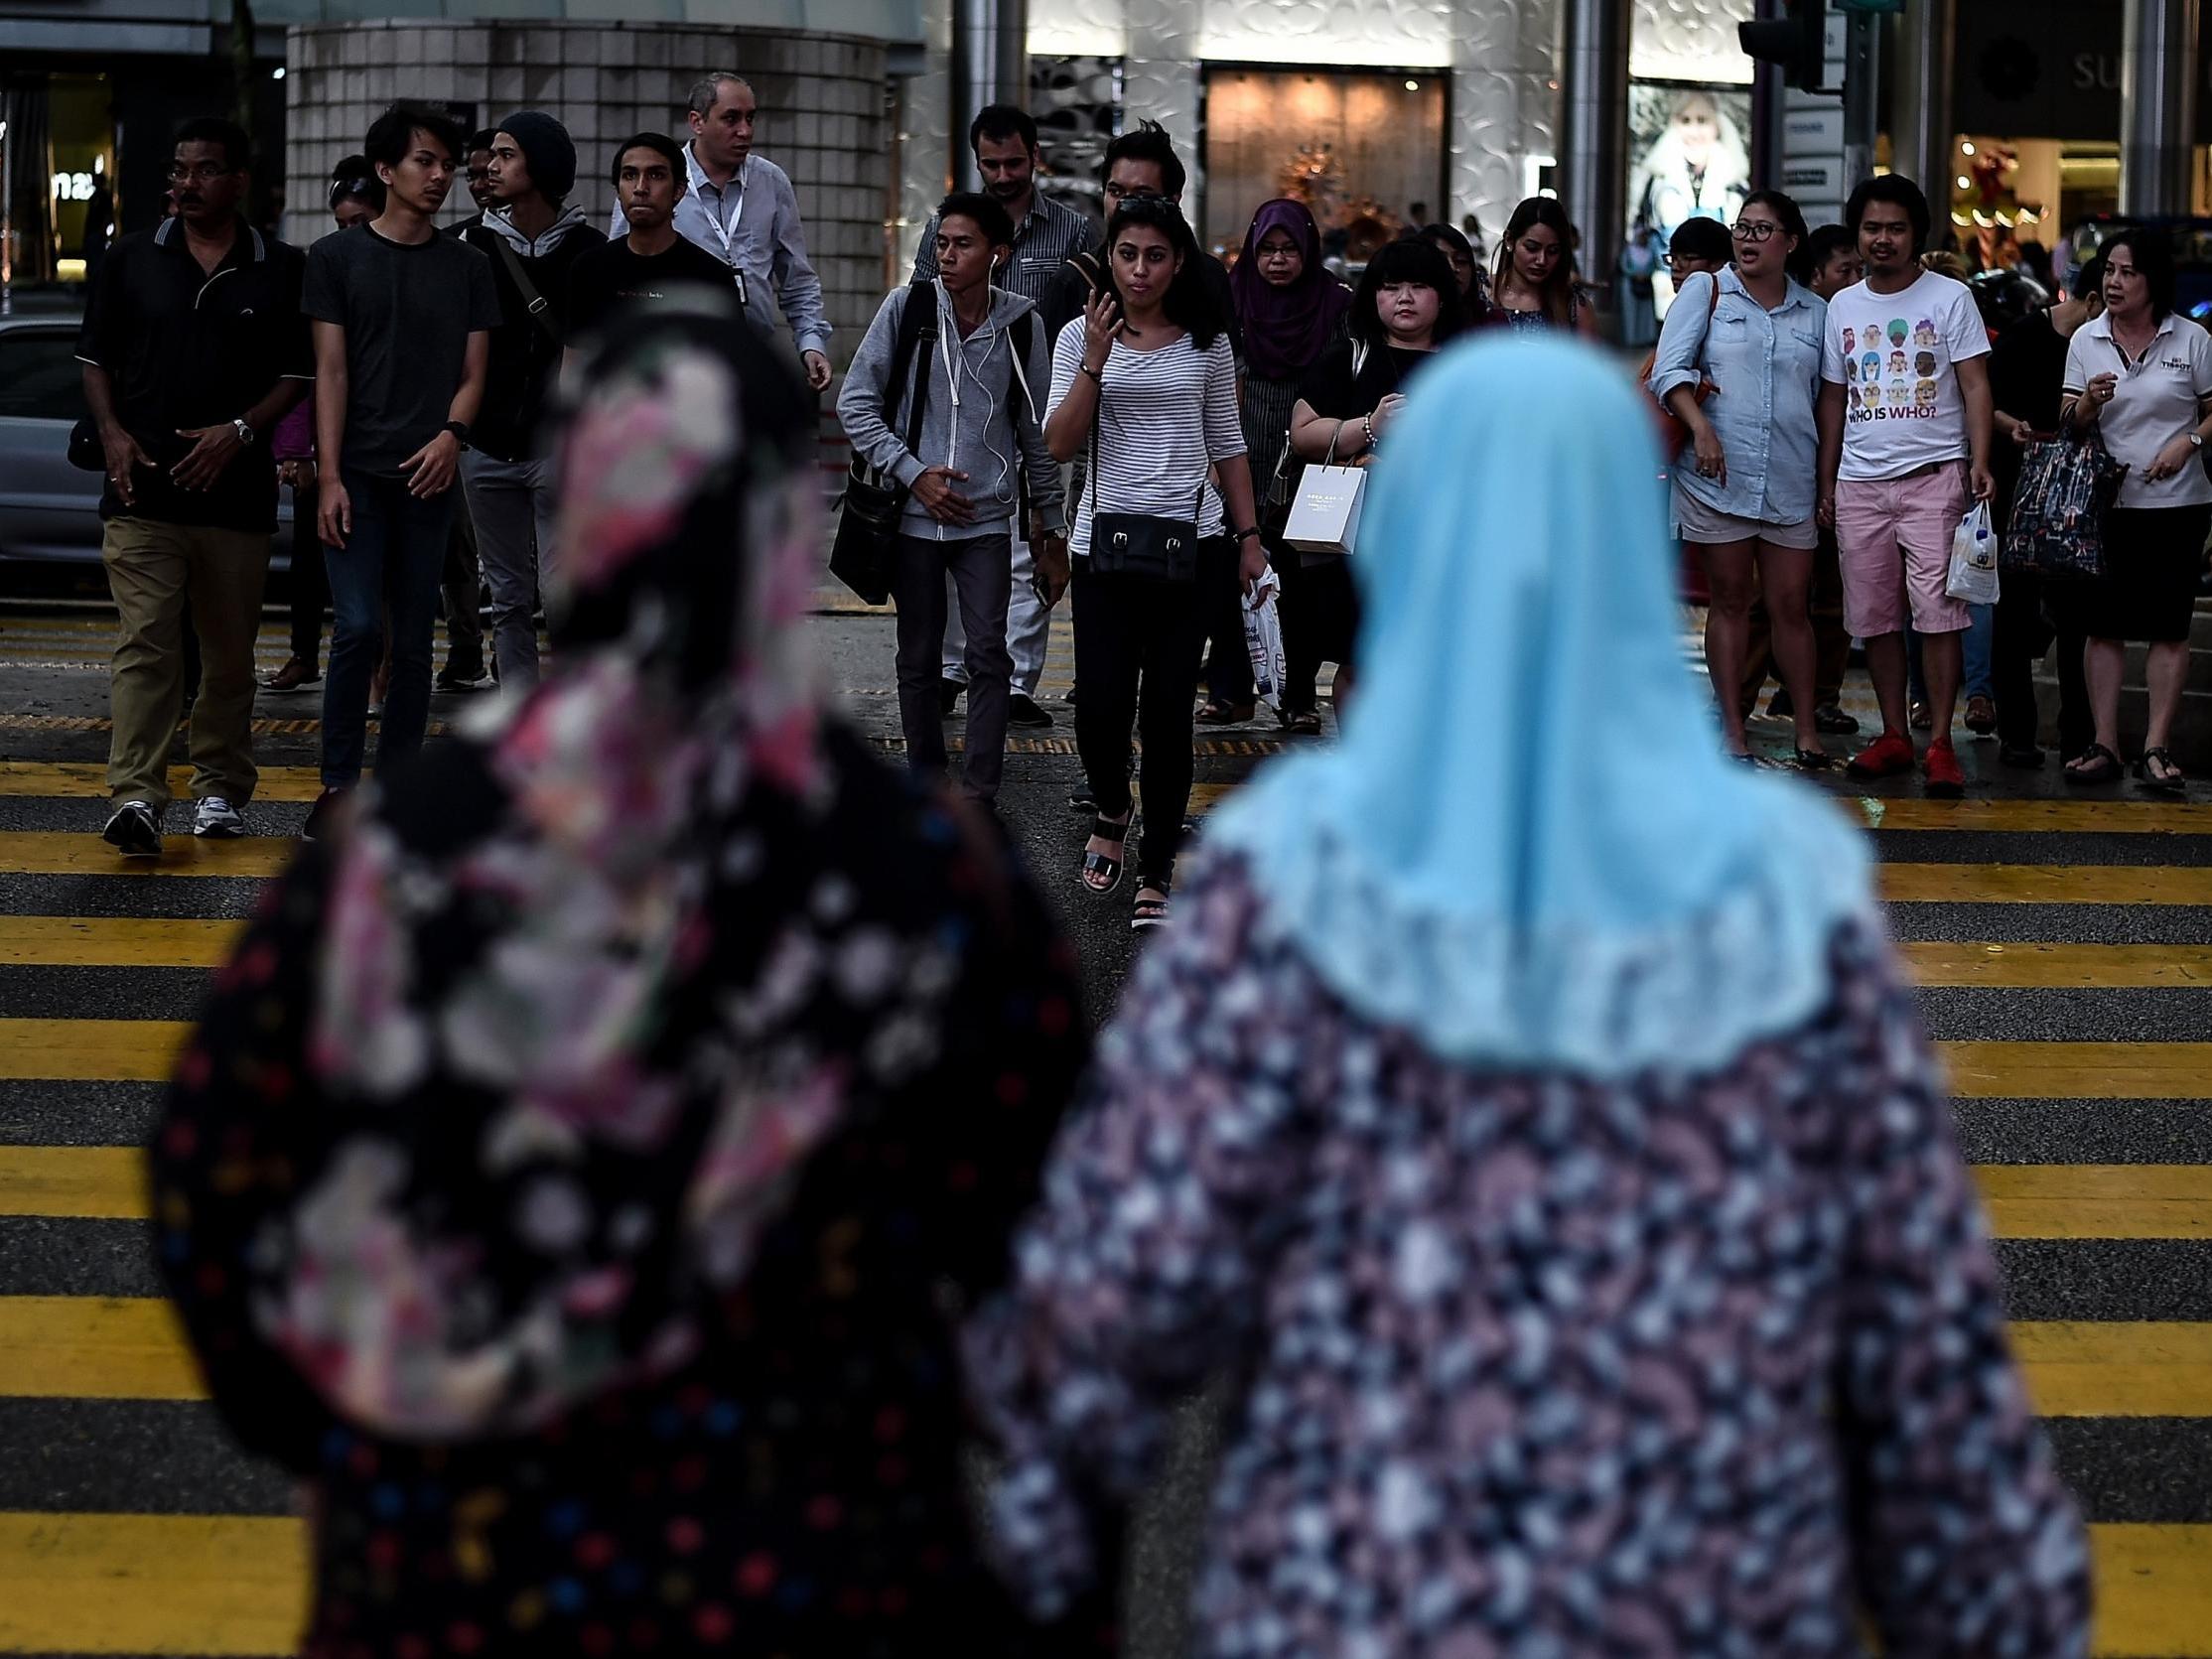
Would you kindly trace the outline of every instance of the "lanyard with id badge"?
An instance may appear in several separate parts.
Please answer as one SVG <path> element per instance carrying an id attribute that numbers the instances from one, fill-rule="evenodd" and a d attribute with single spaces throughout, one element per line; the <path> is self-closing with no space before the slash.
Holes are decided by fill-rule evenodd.
<path id="1" fill-rule="evenodd" d="M 738 207 L 727 227 L 723 223 L 719 207 L 708 208 L 707 218 L 723 249 L 732 273 L 742 312 L 750 309 L 749 278 L 739 263 L 734 248 L 735 236 L 744 214 L 747 198 L 744 187 L 744 164 L 741 164 L 731 181 L 738 191 Z"/>

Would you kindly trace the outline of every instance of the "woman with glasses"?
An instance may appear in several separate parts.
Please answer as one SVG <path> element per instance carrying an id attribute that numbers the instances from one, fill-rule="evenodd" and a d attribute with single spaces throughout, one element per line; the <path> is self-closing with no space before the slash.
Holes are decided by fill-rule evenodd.
<path id="1" fill-rule="evenodd" d="M 1293 199 L 1265 203 L 1254 216 L 1230 279 L 1245 349 L 1240 411 L 1264 543 L 1281 584 L 1280 611 L 1287 658 L 1300 651 L 1297 596 L 1304 573 L 1301 556 L 1278 541 L 1302 468 L 1289 446 L 1289 433 L 1302 382 L 1331 345 L 1342 339 L 1353 295 L 1323 267 L 1318 229 L 1309 208 Z M 1209 701 L 1197 719 L 1214 724 L 1221 711 L 1222 683 L 1208 683 Z M 1217 622 L 1214 649 L 1217 660 L 1227 644 Z M 1289 725 L 1294 712 L 1286 695 L 1280 718 Z M 1240 602 L 1231 588 L 1228 601 L 1235 608 Z M 1243 641 L 1240 616 L 1236 640 Z"/>
<path id="2" fill-rule="evenodd" d="M 2065 769 L 2069 783 L 2101 783 L 2119 777 L 2119 711 L 2127 641 L 2147 642 L 2148 728 L 2134 775 L 2155 791 L 2179 792 L 2184 779 L 2167 747 L 2189 675 L 2191 623 L 2212 509 L 2212 485 L 2201 463 L 2212 422 L 2212 338 L 2201 325 L 2174 312 L 2176 277 L 2170 241 L 2165 231 L 2129 229 L 2103 242 L 2105 312 L 2074 332 L 2067 348 L 2061 425 L 2076 434 L 2092 433 L 2129 471 L 2105 523 L 2106 573 L 2067 601 L 2088 639 L 2085 662 L 2096 738 Z"/>
<path id="3" fill-rule="evenodd" d="M 1732 228 L 1735 266 L 1685 281 L 1668 313 L 1649 383 L 1650 389 L 1688 428 L 1691 437 L 1671 463 L 1675 520 L 1685 542 L 1700 549 L 1709 585 L 1706 651 L 1728 755 L 1748 760 L 1740 691 L 1753 596 L 1763 593 L 1771 629 L 1771 650 L 1792 705 L 1797 760 L 1812 769 L 1829 763 L 1815 720 L 1815 645 L 1808 603 L 1816 544 L 1817 422 L 1826 304 L 1788 276 L 1786 263 L 1808 231 L 1798 207 L 1783 193 L 1761 190 L 1747 198 Z M 1701 402 L 1701 383 L 1714 388 Z"/>

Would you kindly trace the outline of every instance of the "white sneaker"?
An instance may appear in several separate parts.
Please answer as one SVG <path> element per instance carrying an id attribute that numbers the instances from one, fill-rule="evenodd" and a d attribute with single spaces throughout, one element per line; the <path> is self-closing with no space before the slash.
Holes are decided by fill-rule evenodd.
<path id="1" fill-rule="evenodd" d="M 103 827 L 103 840 L 117 848 L 123 856 L 134 858 L 158 858 L 162 855 L 161 817 L 148 802 L 128 799 L 120 804 Z"/>
<path id="2" fill-rule="evenodd" d="M 237 809 L 224 797 L 212 795 L 200 798 L 196 805 L 193 834 L 198 838 L 228 839 L 243 837 L 247 832 L 245 821 Z"/>

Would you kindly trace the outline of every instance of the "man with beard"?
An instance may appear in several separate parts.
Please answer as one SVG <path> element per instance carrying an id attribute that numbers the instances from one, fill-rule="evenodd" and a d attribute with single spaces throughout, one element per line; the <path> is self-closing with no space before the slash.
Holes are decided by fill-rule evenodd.
<path id="1" fill-rule="evenodd" d="M 268 438 L 308 387 L 313 367 L 301 307 L 303 261 L 298 251 L 249 227 L 238 211 L 250 186 L 247 134 L 229 121 L 200 118 L 180 128 L 168 177 L 176 215 L 114 244 L 92 292 L 77 343 L 86 405 L 105 457 L 102 557 L 119 622 L 111 676 L 110 815 L 102 835 L 126 857 L 159 857 L 170 743 L 189 688 L 183 633 L 189 624 L 200 641 L 203 664 L 190 735 L 196 836 L 232 837 L 246 833 L 240 812 L 258 783 L 249 731 L 254 697 L 253 654 L 276 512 L 277 483 Z"/>
<path id="2" fill-rule="evenodd" d="M 1096 247 L 1099 230 L 1085 215 L 1040 194 L 1035 186 L 1038 147 L 1037 123 L 1025 110 L 1005 104 L 983 108 L 970 125 L 970 143 L 986 193 L 1005 207 L 1014 227 L 1013 253 L 992 277 L 992 285 L 1035 302 L 1047 343 L 1081 311 L 1085 290 L 1062 275 L 1068 258 Z M 1037 590 L 1032 537 L 1047 542 L 1047 592 L 1054 600 L 1067 581 L 1064 537 L 1041 538 L 1040 527 L 1018 515 L 1012 542 L 1013 582 L 1008 614 L 1008 646 L 1014 662 L 1007 722 L 1020 727 L 1050 727 L 1053 718 L 1036 702 L 1049 639 L 1049 606 Z M 965 640 L 956 600 L 948 605 L 939 694 L 941 710 L 948 715 L 966 684 Z M 936 252 L 938 221 L 934 214 L 923 231 L 912 281 L 926 283 L 939 276 Z"/>
<path id="3" fill-rule="evenodd" d="M 319 839 L 362 772 L 370 674 L 381 652 L 388 604 L 392 666 L 379 736 L 378 769 L 416 754 L 427 727 L 433 628 L 462 456 L 484 391 L 491 332 L 502 320 L 490 264 L 483 252 L 434 228 L 460 165 L 464 137 L 447 117 L 430 109 L 395 103 L 370 127 L 362 148 L 387 195 L 377 219 L 321 239 L 310 251 L 302 307 L 313 321 L 318 378 L 319 531 L 326 548 L 335 619 L 324 700 L 322 793 L 309 817 L 305 835 Z"/>

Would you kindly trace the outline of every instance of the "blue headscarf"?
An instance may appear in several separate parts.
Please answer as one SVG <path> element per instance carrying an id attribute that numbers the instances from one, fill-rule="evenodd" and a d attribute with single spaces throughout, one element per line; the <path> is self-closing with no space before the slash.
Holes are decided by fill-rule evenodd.
<path id="1" fill-rule="evenodd" d="M 1649 1067 L 1707 1070 L 1816 1015 L 1829 993 L 1828 951 L 1839 922 L 1873 911 L 1861 834 L 1812 789 L 1724 760 L 1707 700 L 1684 657 L 1652 426 L 1627 377 L 1589 348 L 1553 338 L 1494 336 L 1451 348 L 1421 377 L 1381 449 L 1353 562 L 1364 600 L 1357 688 L 1340 746 L 1274 764 L 1209 822 L 1206 846 L 1248 858 L 1267 921 L 1347 1005 L 1460 1062 L 1621 1077 Z"/>

